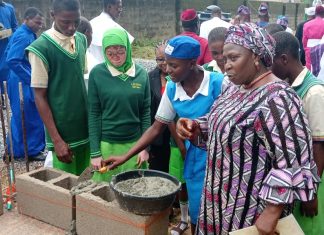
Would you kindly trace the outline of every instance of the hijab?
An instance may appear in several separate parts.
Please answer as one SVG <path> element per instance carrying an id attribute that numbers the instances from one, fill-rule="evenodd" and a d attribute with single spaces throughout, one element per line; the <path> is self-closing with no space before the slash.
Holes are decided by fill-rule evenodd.
<path id="1" fill-rule="evenodd" d="M 102 41 L 102 45 L 105 61 L 106 66 L 111 66 L 118 70 L 118 71 L 122 73 L 126 73 L 131 67 L 133 63 L 132 60 L 132 56 L 131 45 L 128 36 L 127 32 L 123 29 L 117 28 L 112 28 L 114 29 L 110 29 L 105 32 Z M 122 66 L 116 66 L 111 63 L 107 57 L 105 50 L 110 46 L 121 46 L 125 47 L 126 51 L 126 59 Z"/>

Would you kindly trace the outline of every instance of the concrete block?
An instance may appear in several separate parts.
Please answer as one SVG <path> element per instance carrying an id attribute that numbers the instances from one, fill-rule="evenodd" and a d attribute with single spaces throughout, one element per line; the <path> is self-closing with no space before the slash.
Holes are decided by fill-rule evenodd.
<path id="1" fill-rule="evenodd" d="M 143 216 L 138 215 L 122 210 L 115 199 L 113 191 L 112 191 L 107 183 L 103 185 L 100 185 L 91 190 L 91 191 L 76 195 L 76 230 L 78 235 L 98 234 L 121 235 L 119 234 L 128 235 L 164 235 L 168 234 L 168 223 L 169 209 L 157 215 Z"/>
<path id="2" fill-rule="evenodd" d="M 63 229 L 68 230 L 70 227 L 72 219 L 75 219 L 75 196 L 70 195 L 70 189 L 77 184 L 77 176 L 59 170 L 48 168 L 44 168 L 23 174 L 16 177 L 17 200 L 18 210 L 21 213 Z"/>
<path id="3" fill-rule="evenodd" d="M 29 176 L 42 181 L 47 182 L 58 177 L 62 175 L 63 172 L 58 171 L 51 169 L 41 169 L 43 170 L 38 170 L 29 172 Z"/>

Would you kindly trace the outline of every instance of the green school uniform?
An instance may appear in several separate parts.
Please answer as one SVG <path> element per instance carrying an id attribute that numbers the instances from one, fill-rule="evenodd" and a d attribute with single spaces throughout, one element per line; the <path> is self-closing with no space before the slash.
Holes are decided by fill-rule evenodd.
<path id="1" fill-rule="evenodd" d="M 117 67 L 111 64 L 105 54 L 106 62 L 98 65 L 91 70 L 89 77 L 88 91 L 89 111 L 89 131 L 91 152 L 90 153 L 92 158 L 103 156 L 105 160 L 111 155 L 119 155 L 127 152 L 150 126 L 150 107 L 151 103 L 149 82 L 147 72 L 140 66 L 132 63 L 131 54 L 131 49 L 127 34 L 123 29 L 111 29 L 106 32 L 103 39 L 103 49 L 115 45 L 121 45 L 126 47 L 126 62 L 121 66 Z M 114 171 L 110 171 L 104 174 L 99 173 L 95 173 L 93 180 L 100 181 L 109 181 L 112 175 L 130 169 L 137 169 L 135 156 Z M 119 75 L 113 75 L 114 71 L 119 71 Z M 147 169 L 147 165 L 145 162 L 142 167 Z M 133 71 L 133 75 L 128 71 Z"/>
<path id="2" fill-rule="evenodd" d="M 72 54 L 65 50 L 47 34 L 43 33 L 40 37 L 29 46 L 26 50 L 32 52 L 42 60 L 48 69 L 48 82 L 47 93 L 48 103 L 52 112 L 54 121 L 57 129 L 63 140 L 68 143 L 74 154 L 74 159 L 72 164 L 66 164 L 59 161 L 54 153 L 53 164 L 54 168 L 58 168 L 73 174 L 79 175 L 89 164 L 90 160 L 89 152 L 88 123 L 87 98 L 85 85 L 83 77 L 85 69 L 85 59 L 87 44 L 85 36 L 79 33 L 75 34 L 76 51 Z M 54 151 L 54 145 L 47 129 L 46 130 L 46 144 L 48 149 Z"/>
<path id="3" fill-rule="evenodd" d="M 317 192 L 318 204 L 318 215 L 312 218 L 308 217 L 302 215 L 300 211 L 300 202 L 297 202 L 295 207 L 293 213 L 297 221 L 306 235 L 315 235 L 324 234 L 324 187 L 321 183 Z M 306 75 L 302 84 L 297 87 L 293 87 L 296 92 L 301 99 L 305 96 L 310 88 L 315 85 L 324 85 L 323 81 L 320 80 L 313 76 L 309 70 Z M 321 178 L 322 183 L 324 182 L 324 173 Z"/>

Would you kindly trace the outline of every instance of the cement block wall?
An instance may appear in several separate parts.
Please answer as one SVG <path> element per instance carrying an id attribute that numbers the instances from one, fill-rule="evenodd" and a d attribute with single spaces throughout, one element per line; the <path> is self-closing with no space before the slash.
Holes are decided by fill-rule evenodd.
<path id="1" fill-rule="evenodd" d="M 162 39 L 169 38 L 176 35 L 179 28 L 179 15 L 182 10 L 188 8 L 194 8 L 197 10 L 204 10 L 208 5 L 216 3 L 214 0 L 123 0 L 123 12 L 118 22 L 127 29 L 136 39 Z M 45 14 L 46 20 L 45 30 L 51 26 L 51 20 L 49 12 L 51 5 L 51 0 L 6 0 L 16 6 L 17 18 L 21 21 L 24 11 L 27 7 L 34 6 L 40 9 Z M 102 10 L 102 0 L 80 0 L 82 15 L 90 19 L 100 14 Z M 224 11 L 229 12 L 234 16 L 239 5 L 243 4 L 244 0 L 218 0 L 218 4 Z M 289 19 L 289 26 L 295 30 L 295 4 L 286 4 L 286 15 Z M 271 19 L 272 23 L 276 21 L 277 16 L 282 14 L 282 3 L 270 3 Z M 257 10 L 260 3 L 251 1 L 248 4 L 252 11 L 252 20 L 257 21 Z M 303 21 L 305 5 L 299 4 L 297 22 Z"/>
<path id="2" fill-rule="evenodd" d="M 78 235 L 98 234 L 121 235 L 119 234 L 132 235 L 166 235 L 168 232 L 168 227 L 169 209 L 157 215 L 145 216 L 136 215 L 122 210 L 114 199 L 114 194 L 108 185 L 101 185 L 89 192 L 76 195 L 76 231 Z"/>
<path id="3" fill-rule="evenodd" d="M 55 226 L 67 230 L 70 228 L 72 219 L 75 219 L 75 215 L 72 208 L 75 204 L 74 196 L 70 195 L 70 189 L 76 185 L 77 177 L 73 175 L 54 169 L 41 169 L 29 172 L 16 177 L 17 202 L 18 206 L 18 211 L 21 213 Z"/>
<path id="4" fill-rule="evenodd" d="M 123 12 L 119 20 L 119 23 L 138 39 L 151 38 L 169 38 L 176 35 L 176 22 L 175 0 L 123 0 Z M 50 27 L 52 23 L 51 18 L 49 13 L 51 5 L 51 0 L 7 0 L 16 7 L 17 18 L 21 21 L 23 17 L 24 10 L 28 7 L 34 6 L 40 9 L 44 14 L 46 18 L 46 23 L 45 27 L 46 29 Z M 80 0 L 81 6 L 81 12 L 86 18 L 91 19 L 98 15 L 102 12 L 102 0 Z"/>

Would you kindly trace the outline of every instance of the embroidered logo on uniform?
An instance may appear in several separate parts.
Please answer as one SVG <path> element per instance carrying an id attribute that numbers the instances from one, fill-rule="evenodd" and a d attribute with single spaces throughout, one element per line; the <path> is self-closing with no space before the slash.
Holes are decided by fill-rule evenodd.
<path id="1" fill-rule="evenodd" d="M 142 84 L 133 82 L 134 83 L 131 83 L 132 88 L 136 89 L 140 89 L 142 86 Z"/>
<path id="2" fill-rule="evenodd" d="M 167 45 L 165 49 L 165 53 L 169 55 L 171 55 L 174 49 L 174 47 L 170 45 Z"/>

